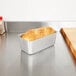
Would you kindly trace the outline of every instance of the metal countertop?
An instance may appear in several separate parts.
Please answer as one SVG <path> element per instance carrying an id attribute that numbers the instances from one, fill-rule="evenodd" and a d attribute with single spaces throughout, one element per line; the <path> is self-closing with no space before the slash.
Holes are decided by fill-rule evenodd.
<path id="1" fill-rule="evenodd" d="M 0 36 L 0 76 L 76 76 L 76 60 L 74 59 L 67 46 L 65 43 L 65 42 L 60 33 L 58 31 L 57 35 L 55 45 L 44 50 L 36 54 L 32 55 L 27 55 L 26 53 L 22 52 L 20 46 L 19 41 L 17 37 L 18 33 L 9 33 L 6 35 Z"/>

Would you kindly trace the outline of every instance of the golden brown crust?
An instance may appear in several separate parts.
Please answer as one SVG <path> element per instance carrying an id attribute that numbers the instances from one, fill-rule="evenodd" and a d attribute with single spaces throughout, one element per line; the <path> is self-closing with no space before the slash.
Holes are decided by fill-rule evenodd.
<path id="1" fill-rule="evenodd" d="M 28 31 L 21 35 L 21 38 L 31 41 L 41 38 L 50 34 L 54 33 L 56 31 L 54 30 L 50 27 L 40 27 L 42 28 L 32 29 L 28 30 Z"/>

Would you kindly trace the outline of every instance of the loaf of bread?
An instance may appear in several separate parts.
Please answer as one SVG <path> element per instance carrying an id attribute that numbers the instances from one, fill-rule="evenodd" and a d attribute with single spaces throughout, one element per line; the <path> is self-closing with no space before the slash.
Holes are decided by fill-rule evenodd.
<path id="1" fill-rule="evenodd" d="M 22 38 L 26 40 L 32 41 L 43 37 L 56 32 L 55 31 L 53 28 L 52 28 L 48 26 L 44 27 L 42 27 L 34 29 L 31 29 L 21 35 L 21 39 Z"/>

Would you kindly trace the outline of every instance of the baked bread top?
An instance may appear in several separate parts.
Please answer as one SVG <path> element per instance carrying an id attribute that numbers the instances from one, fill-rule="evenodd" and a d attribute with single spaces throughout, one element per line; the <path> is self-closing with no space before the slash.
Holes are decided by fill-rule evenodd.
<path id="1" fill-rule="evenodd" d="M 31 29 L 21 35 L 21 38 L 26 39 L 24 40 L 32 41 L 43 37 L 56 32 L 54 29 L 48 26 L 44 27 L 42 27 L 34 29 Z"/>

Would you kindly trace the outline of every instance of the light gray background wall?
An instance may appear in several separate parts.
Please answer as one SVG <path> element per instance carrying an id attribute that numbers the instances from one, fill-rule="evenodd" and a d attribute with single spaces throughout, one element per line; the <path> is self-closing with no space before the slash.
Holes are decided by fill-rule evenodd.
<path id="1" fill-rule="evenodd" d="M 48 20 L 53 21 L 76 21 L 76 0 L 0 0 L 0 15 L 4 16 L 4 20 L 7 21 L 50 21 Z"/>

